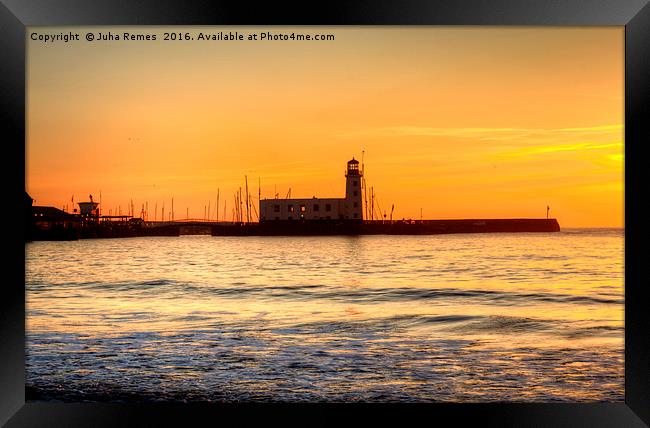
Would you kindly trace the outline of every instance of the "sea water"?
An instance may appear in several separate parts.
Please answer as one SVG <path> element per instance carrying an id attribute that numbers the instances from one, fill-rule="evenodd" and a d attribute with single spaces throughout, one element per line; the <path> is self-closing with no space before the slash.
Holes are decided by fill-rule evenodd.
<path id="1" fill-rule="evenodd" d="M 568 229 L 558 233 L 474 234 L 419 236 L 251 237 L 182 236 L 27 243 L 26 248 L 26 383 L 28 400 L 97 401 L 384 401 L 451 402 L 521 401 L 624 402 L 624 229 Z"/>

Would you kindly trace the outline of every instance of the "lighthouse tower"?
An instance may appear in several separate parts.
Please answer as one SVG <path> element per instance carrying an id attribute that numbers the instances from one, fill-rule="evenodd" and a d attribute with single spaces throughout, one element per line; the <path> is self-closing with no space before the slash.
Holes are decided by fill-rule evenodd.
<path id="1" fill-rule="evenodd" d="M 354 159 L 347 162 L 346 178 L 345 217 L 348 219 L 361 221 L 363 219 L 361 183 L 363 172 L 359 168 L 359 161 Z"/>

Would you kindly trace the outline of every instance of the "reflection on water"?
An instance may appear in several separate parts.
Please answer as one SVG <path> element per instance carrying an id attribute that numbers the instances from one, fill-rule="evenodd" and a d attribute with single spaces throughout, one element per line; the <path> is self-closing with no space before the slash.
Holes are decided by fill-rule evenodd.
<path id="1" fill-rule="evenodd" d="M 83 400 L 339 401 L 623 401 L 624 231 L 617 230 L 572 230 L 551 234 L 490 234 L 468 235 L 325 237 L 225 237 L 193 236 L 29 243 L 26 247 L 27 330 L 27 396 L 36 399 Z"/>

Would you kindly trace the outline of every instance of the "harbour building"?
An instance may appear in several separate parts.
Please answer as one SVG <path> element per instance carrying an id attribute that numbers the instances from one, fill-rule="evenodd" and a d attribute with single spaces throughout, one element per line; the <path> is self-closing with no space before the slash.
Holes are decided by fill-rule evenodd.
<path id="1" fill-rule="evenodd" d="M 345 172 L 346 184 L 344 198 L 316 198 L 293 199 L 287 198 L 261 199 L 259 204 L 260 212 L 260 222 L 280 221 L 285 222 L 299 220 L 346 220 L 362 222 L 363 218 L 362 201 L 362 182 L 363 172 L 359 167 L 359 161 L 354 158 L 347 162 L 347 167 Z"/>

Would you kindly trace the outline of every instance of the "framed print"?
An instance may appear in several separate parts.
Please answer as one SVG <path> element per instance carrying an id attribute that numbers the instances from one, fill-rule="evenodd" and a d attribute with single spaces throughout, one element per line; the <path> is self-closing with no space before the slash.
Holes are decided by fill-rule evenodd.
<path id="1" fill-rule="evenodd" d="M 11 272 L 2 292 L 2 422 L 10 426 L 102 426 L 176 423 L 225 417 L 284 416 L 298 409 L 334 423 L 340 410 L 384 418 L 397 414 L 495 426 L 643 426 L 648 424 L 648 317 L 642 306 L 640 260 L 643 168 L 638 166 L 647 129 L 648 2 L 423 2 L 261 6 L 164 2 L 3 2 L 1 27 L 3 110 L 8 158 L 5 170 L 13 208 L 6 268 Z"/>

